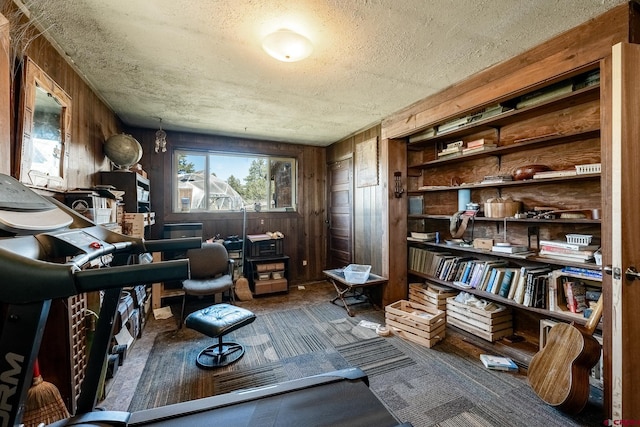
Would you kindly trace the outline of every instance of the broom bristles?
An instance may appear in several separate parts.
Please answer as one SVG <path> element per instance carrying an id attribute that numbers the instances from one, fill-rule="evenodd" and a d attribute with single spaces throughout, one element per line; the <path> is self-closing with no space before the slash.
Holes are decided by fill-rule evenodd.
<path id="1" fill-rule="evenodd" d="M 28 390 L 25 408 L 25 413 L 23 417 L 23 424 L 27 427 L 37 427 L 40 423 L 49 424 L 67 418 L 70 416 L 58 389 L 54 384 L 44 381 L 40 375 L 34 377 L 32 385 Z"/>

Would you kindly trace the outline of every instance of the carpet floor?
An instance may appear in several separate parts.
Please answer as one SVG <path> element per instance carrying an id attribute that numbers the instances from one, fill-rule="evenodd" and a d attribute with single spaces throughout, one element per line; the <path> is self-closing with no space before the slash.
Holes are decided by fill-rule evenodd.
<path id="1" fill-rule="evenodd" d="M 200 350 L 213 343 L 211 339 L 187 328 L 161 332 L 157 335 L 129 407 L 130 412 L 303 377 L 357 365 L 368 374 L 372 391 L 399 420 L 411 422 L 415 426 L 602 426 L 601 408 L 591 404 L 578 416 L 570 417 L 542 402 L 528 386 L 525 374 L 486 370 L 477 358 L 455 345 L 456 340 L 447 338 L 430 349 L 395 336 L 379 337 L 374 330 L 360 325 L 361 320 L 384 324 L 384 311 L 375 308 L 359 309 L 357 317 L 348 317 L 341 307 L 325 302 L 259 314 L 256 321 L 228 335 L 228 340 L 242 343 L 246 350 L 244 357 L 234 364 L 217 370 L 202 370 L 195 366 L 195 357 Z"/>

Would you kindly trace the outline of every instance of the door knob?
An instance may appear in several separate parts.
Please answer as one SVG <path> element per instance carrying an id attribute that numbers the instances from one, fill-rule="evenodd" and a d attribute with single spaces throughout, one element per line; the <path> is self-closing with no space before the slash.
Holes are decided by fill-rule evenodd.
<path id="1" fill-rule="evenodd" d="M 627 280 L 632 281 L 636 279 L 636 278 L 640 278 L 640 272 L 639 274 L 635 267 L 631 266 L 627 268 L 625 272 L 625 276 Z"/>

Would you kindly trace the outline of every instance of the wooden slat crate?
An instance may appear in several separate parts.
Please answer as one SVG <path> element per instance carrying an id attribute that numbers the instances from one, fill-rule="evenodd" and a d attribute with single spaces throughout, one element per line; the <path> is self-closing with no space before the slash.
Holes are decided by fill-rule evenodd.
<path id="1" fill-rule="evenodd" d="M 405 339 L 412 341 L 430 348 L 445 337 L 445 332 L 446 324 L 444 311 L 435 308 L 404 300 L 401 300 L 386 306 L 385 311 L 385 318 L 387 327 L 397 335 Z"/>
<path id="2" fill-rule="evenodd" d="M 447 298 L 458 295 L 459 291 L 442 286 L 420 283 L 409 283 L 409 300 L 423 305 L 435 307 L 439 310 L 446 311 L 446 302 Z"/>
<path id="3" fill-rule="evenodd" d="M 509 335 L 513 334 L 513 330 L 512 315 L 510 307 L 498 305 L 498 309 L 491 311 L 485 310 L 457 302 L 453 297 L 447 298 L 447 323 L 462 329 L 486 340 L 492 342 Z"/>

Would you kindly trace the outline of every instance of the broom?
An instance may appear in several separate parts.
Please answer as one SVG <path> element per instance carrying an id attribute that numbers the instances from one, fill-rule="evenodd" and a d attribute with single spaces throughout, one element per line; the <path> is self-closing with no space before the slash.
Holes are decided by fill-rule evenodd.
<path id="1" fill-rule="evenodd" d="M 248 301 L 253 299 L 251 291 L 249 287 L 248 279 L 243 276 L 243 272 L 241 269 L 240 273 L 240 277 L 236 280 L 235 287 L 235 291 L 236 295 L 240 301 Z M 241 268 L 244 269 L 245 246 L 246 220 L 246 209 L 247 208 L 243 207 L 243 229 L 242 252 L 242 257 Z"/>
<path id="2" fill-rule="evenodd" d="M 32 384 L 27 393 L 27 398 L 23 420 L 24 427 L 36 427 L 42 423 L 48 424 L 71 417 L 66 407 L 58 389 L 54 384 L 44 381 L 41 375 L 37 358 L 34 364 L 34 371 Z"/>

